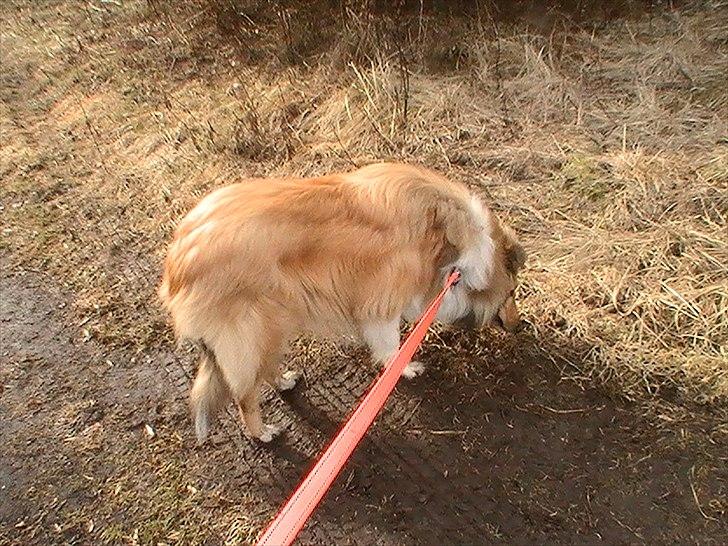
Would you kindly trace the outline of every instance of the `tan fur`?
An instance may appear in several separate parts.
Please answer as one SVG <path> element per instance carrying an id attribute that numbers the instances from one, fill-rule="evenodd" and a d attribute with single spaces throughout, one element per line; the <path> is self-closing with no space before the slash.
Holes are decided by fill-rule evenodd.
<path id="1" fill-rule="evenodd" d="M 451 321 L 473 312 L 483 325 L 509 303 L 500 320 L 508 328 L 518 319 L 512 297 L 516 273 L 523 264 L 523 252 L 511 231 L 501 227 L 495 218 L 465 187 L 424 168 L 398 164 L 376 164 L 348 173 L 308 179 L 255 179 L 218 189 L 203 199 L 180 223 L 169 249 L 159 295 L 172 318 L 178 337 L 202 341 L 212 356 L 201 366 L 192 394 L 200 440 L 207 434 L 206 424 L 230 396 L 236 401 L 252 435 L 268 440 L 271 432 L 263 425 L 257 399 L 261 383 L 281 381 L 280 361 L 288 342 L 302 334 L 364 337 L 380 361 L 396 349 L 395 329 L 401 317 L 410 318 L 440 288 L 445 273 L 455 265 L 463 270 L 463 282 L 444 304 L 441 318 Z"/>

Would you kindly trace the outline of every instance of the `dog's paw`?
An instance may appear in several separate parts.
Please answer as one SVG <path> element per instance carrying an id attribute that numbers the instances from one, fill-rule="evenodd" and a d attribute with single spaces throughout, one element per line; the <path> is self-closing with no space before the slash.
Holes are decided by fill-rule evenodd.
<path id="1" fill-rule="evenodd" d="M 425 370 L 425 365 L 418 361 L 413 361 L 408 364 L 402 372 L 402 376 L 408 379 L 414 378 L 422 374 Z"/>
<path id="2" fill-rule="evenodd" d="M 274 425 L 264 425 L 262 431 L 258 437 L 257 436 L 258 440 L 264 443 L 268 443 L 272 441 L 274 437 L 275 437 L 282 431 L 282 427 Z"/>
<path id="3" fill-rule="evenodd" d="M 277 381 L 277 385 L 280 391 L 285 391 L 290 390 L 294 388 L 298 380 L 301 376 L 301 371 L 292 371 L 290 370 L 283 373 Z"/>

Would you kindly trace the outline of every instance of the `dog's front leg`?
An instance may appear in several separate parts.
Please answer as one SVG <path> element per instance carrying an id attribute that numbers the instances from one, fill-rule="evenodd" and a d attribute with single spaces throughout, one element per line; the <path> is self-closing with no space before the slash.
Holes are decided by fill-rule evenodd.
<path id="1" fill-rule="evenodd" d="M 273 387 L 281 391 L 288 391 L 295 387 L 298 380 L 302 375 L 300 371 L 286 370 L 281 363 L 282 358 L 281 353 L 273 353 L 273 355 L 268 357 L 262 371 L 264 380 Z"/>
<path id="2" fill-rule="evenodd" d="M 400 337 L 399 324 L 400 326 L 400 316 L 388 321 L 384 320 L 376 320 L 367 322 L 362 325 L 362 336 L 369 347 L 371 351 L 373 359 L 381 365 L 385 365 L 397 351 L 399 347 Z M 420 362 L 414 361 L 409 363 L 403 371 L 402 375 L 407 378 L 411 379 L 419 375 L 424 372 L 425 366 Z"/>

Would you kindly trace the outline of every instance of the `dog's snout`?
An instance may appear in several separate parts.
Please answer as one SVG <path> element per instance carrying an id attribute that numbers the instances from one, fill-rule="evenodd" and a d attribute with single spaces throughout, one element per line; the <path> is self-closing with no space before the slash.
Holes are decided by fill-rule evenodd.
<path id="1" fill-rule="evenodd" d="M 523 330 L 524 325 L 523 321 L 519 320 L 513 324 L 507 325 L 503 325 L 504 329 L 511 333 L 517 333 Z"/>
<path id="2" fill-rule="evenodd" d="M 498 325 L 508 332 L 515 333 L 521 330 L 523 326 L 517 307 L 516 307 L 514 298 L 511 295 L 504 303 L 499 310 L 497 314 Z"/>
<path id="3" fill-rule="evenodd" d="M 510 321 L 506 322 L 501 319 L 499 315 L 493 318 L 492 323 L 495 326 L 507 332 L 512 333 L 517 333 L 521 331 L 525 326 L 524 322 L 520 320 Z"/>

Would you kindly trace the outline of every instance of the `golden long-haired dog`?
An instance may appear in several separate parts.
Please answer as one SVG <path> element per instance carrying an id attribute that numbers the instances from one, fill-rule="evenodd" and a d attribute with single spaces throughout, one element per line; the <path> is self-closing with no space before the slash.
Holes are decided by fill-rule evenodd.
<path id="1" fill-rule="evenodd" d="M 269 442 L 278 430 L 263 423 L 258 398 L 263 381 L 285 390 L 293 387 L 298 374 L 282 370 L 281 362 L 289 342 L 303 333 L 318 336 L 355 336 L 368 344 L 375 360 L 383 364 L 399 347 L 401 319 L 414 320 L 440 288 L 446 275 L 456 266 L 463 278 L 446 296 L 436 320 L 448 323 L 468 318 L 481 327 L 497 319 L 504 328 L 514 330 L 520 321 L 514 300 L 517 273 L 526 257 L 515 237 L 467 188 L 423 167 L 386 163 L 367 166 L 352 172 L 307 179 L 256 179 L 218 189 L 203 199 L 179 224 L 169 250 L 159 294 L 172 318 L 178 337 L 200 341 L 204 354 L 190 395 L 198 441 L 206 439 L 215 413 L 233 399 L 251 436 Z M 403 374 L 411 378 L 424 370 L 420 363 L 410 363 Z"/>

